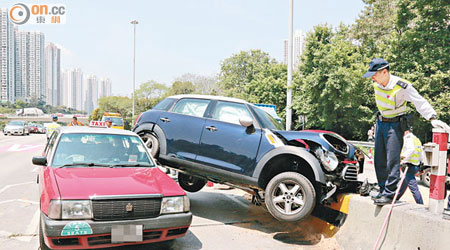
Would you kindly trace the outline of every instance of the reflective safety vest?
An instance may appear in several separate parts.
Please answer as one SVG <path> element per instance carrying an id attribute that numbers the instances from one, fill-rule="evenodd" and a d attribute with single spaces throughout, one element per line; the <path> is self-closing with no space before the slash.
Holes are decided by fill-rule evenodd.
<path id="1" fill-rule="evenodd" d="M 396 117 L 406 113 L 407 109 L 406 100 L 400 105 L 396 103 L 396 99 L 395 97 L 399 92 L 403 88 L 399 85 L 397 83 L 392 90 L 384 90 L 378 87 L 376 82 L 374 82 L 373 85 L 375 92 L 375 97 L 377 106 L 383 117 L 390 118 Z"/>
<path id="2" fill-rule="evenodd" d="M 49 126 L 48 124 L 47 131 L 47 137 L 49 138 L 56 129 L 60 127 L 60 125 L 58 123 L 55 122 L 51 123 Z"/>
<path id="3" fill-rule="evenodd" d="M 405 161 L 414 165 L 419 165 L 420 161 L 420 158 L 423 150 L 421 141 L 415 136 L 413 136 L 414 150 L 414 151 L 410 157 L 410 158 Z M 402 152 L 403 154 L 404 149 L 403 147 Z"/>

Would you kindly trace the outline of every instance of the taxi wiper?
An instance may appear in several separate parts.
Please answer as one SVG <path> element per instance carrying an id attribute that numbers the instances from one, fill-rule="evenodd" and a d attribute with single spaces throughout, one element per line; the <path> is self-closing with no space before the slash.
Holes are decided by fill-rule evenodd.
<path id="1" fill-rule="evenodd" d="M 149 164 L 133 163 L 121 163 L 117 164 L 113 164 L 109 166 L 111 167 L 152 167 L 154 166 Z"/>
<path id="2" fill-rule="evenodd" d="M 72 163 L 68 164 L 65 164 L 61 166 L 57 167 L 60 168 L 71 167 L 80 166 L 97 167 L 109 167 L 111 166 L 106 164 L 90 163 Z"/>

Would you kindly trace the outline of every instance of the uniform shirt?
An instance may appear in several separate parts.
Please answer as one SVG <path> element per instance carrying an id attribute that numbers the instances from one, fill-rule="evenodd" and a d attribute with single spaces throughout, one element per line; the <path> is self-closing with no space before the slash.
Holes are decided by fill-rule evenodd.
<path id="1" fill-rule="evenodd" d="M 56 129 L 60 127 L 60 125 L 56 122 L 52 122 L 52 123 L 48 125 L 47 130 L 47 138 L 49 138 Z"/>
<path id="2" fill-rule="evenodd" d="M 414 140 L 415 136 L 411 133 L 409 133 L 403 137 L 404 142 L 401 154 L 401 164 L 410 162 L 410 159 L 413 154 L 415 151 L 415 147 Z M 422 151 L 420 155 L 419 162 L 423 162 L 425 156 L 424 155 L 424 151 L 422 148 Z"/>
<path id="3" fill-rule="evenodd" d="M 405 100 L 413 103 L 416 109 L 424 118 L 428 120 L 433 116 L 437 115 L 435 111 L 426 99 L 421 96 L 413 86 L 409 83 L 407 83 L 407 87 L 402 89 L 396 94 L 395 99 L 396 97 L 395 104 L 403 104 Z M 397 82 L 402 79 L 398 77 L 391 74 L 389 82 L 385 87 L 377 83 L 378 87 L 384 90 L 391 90 L 395 87 Z"/>

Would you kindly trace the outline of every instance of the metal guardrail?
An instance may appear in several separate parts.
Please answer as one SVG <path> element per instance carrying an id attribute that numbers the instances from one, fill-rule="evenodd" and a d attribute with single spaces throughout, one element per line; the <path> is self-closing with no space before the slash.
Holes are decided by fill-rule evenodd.
<path id="1" fill-rule="evenodd" d="M 356 146 L 363 147 L 375 148 L 374 147 L 374 142 L 360 141 L 352 141 L 348 140 L 348 142 Z"/>

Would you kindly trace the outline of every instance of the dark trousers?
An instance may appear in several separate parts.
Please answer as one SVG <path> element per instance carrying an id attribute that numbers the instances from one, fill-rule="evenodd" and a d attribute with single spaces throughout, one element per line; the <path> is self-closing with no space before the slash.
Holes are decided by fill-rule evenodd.
<path id="1" fill-rule="evenodd" d="M 403 132 L 400 127 L 400 122 L 383 122 L 377 119 L 377 122 L 375 136 L 375 169 L 379 187 L 382 195 L 391 198 L 394 196 L 398 183 L 400 180 L 400 155 L 403 142 Z"/>
<path id="2" fill-rule="evenodd" d="M 408 170 L 406 174 L 405 179 L 399 192 L 400 196 L 398 199 L 403 195 L 407 188 L 408 186 L 417 204 L 423 204 L 423 200 L 416 180 L 415 175 L 419 170 L 419 167 L 409 163 L 407 163 L 408 167 Z"/>

